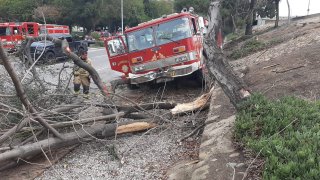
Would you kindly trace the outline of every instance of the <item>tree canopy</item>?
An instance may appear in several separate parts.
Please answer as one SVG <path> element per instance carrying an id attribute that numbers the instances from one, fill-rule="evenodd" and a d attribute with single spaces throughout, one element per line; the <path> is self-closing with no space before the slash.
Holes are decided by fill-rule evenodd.
<path id="1" fill-rule="evenodd" d="M 0 0 L 0 22 L 6 22 L 13 21 L 17 22 L 30 21 L 43 22 L 42 13 L 43 11 L 48 23 L 62 24 L 72 26 L 83 26 L 87 31 L 94 30 L 98 27 L 108 27 L 111 32 L 117 31 L 121 24 L 121 0 Z M 175 12 L 179 12 L 184 8 L 194 7 L 195 13 L 206 16 L 210 2 L 210 0 L 179 0 L 169 1 L 147 0 L 123 0 L 124 18 L 124 25 L 133 26 L 148 20 L 160 17 L 165 14 L 169 14 Z M 221 4 L 221 12 L 225 33 L 234 32 L 238 29 L 242 29 L 247 22 L 249 12 L 251 12 L 250 7 L 250 2 L 247 0 L 224 0 Z M 277 5 L 280 0 L 257 0 L 257 3 L 255 4 L 253 16 L 258 15 L 265 17 L 274 18 L 277 14 Z"/>
<path id="2" fill-rule="evenodd" d="M 186 8 L 193 7 L 195 12 L 198 14 L 203 15 L 207 15 L 208 11 L 209 3 L 210 5 L 210 0 L 175 0 L 174 3 L 174 8 L 176 12 L 180 12 L 183 8 Z"/>
<path id="3" fill-rule="evenodd" d="M 0 0 L 0 22 L 6 22 L 13 21 L 17 22 L 30 21 L 42 22 L 42 12 L 43 12 L 48 23 L 54 23 L 72 26 L 76 25 L 84 27 L 88 31 L 93 30 L 98 27 L 109 27 L 110 31 L 114 31 L 121 26 L 121 0 L 107 0 L 50 0 Z M 164 14 L 168 14 L 173 13 L 173 3 L 153 0 L 123 0 L 124 24 L 126 25 L 133 26 L 144 21 L 159 17 Z"/>

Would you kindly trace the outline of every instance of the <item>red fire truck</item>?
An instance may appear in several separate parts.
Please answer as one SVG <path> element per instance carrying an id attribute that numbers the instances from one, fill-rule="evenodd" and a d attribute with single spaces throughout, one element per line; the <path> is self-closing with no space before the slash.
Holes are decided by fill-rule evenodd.
<path id="1" fill-rule="evenodd" d="M 170 81 L 177 77 L 192 75 L 202 75 L 202 70 L 205 66 L 202 55 L 203 47 L 203 33 L 206 28 L 204 18 L 189 12 L 182 12 L 169 15 L 140 24 L 138 26 L 127 29 L 123 35 L 110 37 L 105 40 L 105 44 L 111 67 L 114 70 L 124 73 L 123 77 L 127 79 L 131 85 L 135 85 L 150 82 L 158 83 L 163 82 Z"/>
<path id="2" fill-rule="evenodd" d="M 0 23 L 0 40 L 1 40 L 4 47 L 5 48 L 10 52 L 10 51 L 14 51 L 15 47 L 20 44 L 23 39 L 23 35 L 31 36 L 36 37 L 42 34 L 70 34 L 69 27 L 64 25 L 46 24 L 47 25 L 37 23 L 35 22 L 26 22 L 18 23 L 14 22 L 10 22 L 8 23 Z"/>

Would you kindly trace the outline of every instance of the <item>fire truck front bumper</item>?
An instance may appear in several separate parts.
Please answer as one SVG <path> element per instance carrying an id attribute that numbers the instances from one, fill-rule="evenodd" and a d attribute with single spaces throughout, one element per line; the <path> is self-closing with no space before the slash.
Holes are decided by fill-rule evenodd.
<path id="1" fill-rule="evenodd" d="M 187 65 L 183 65 L 179 66 L 171 67 L 166 70 L 163 70 L 153 71 L 143 74 L 129 74 L 130 83 L 133 84 L 139 84 L 149 82 L 155 80 L 157 83 L 171 81 L 175 78 L 185 76 L 191 74 L 195 71 L 199 69 L 199 62 L 197 62 Z"/>

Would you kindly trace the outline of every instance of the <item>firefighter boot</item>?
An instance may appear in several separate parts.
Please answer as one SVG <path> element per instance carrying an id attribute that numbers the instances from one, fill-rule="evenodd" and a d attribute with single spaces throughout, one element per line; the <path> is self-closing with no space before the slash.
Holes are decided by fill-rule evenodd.
<path id="1" fill-rule="evenodd" d="M 89 86 L 83 85 L 83 90 L 84 98 L 89 99 Z"/>
<path id="2" fill-rule="evenodd" d="M 78 84 L 74 84 L 74 95 L 77 95 L 75 96 L 79 95 L 80 91 L 80 86 L 82 85 Z"/>

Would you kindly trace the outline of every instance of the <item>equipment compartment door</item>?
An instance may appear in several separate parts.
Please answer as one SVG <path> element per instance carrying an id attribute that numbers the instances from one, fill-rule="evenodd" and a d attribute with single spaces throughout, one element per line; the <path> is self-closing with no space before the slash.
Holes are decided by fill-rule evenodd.
<path id="1" fill-rule="evenodd" d="M 105 46 L 107 51 L 111 69 L 121 72 L 127 75 L 127 74 L 131 72 L 129 65 L 127 54 L 127 47 L 124 38 L 124 36 L 116 36 L 118 37 L 114 37 L 108 38 L 105 42 Z"/>

